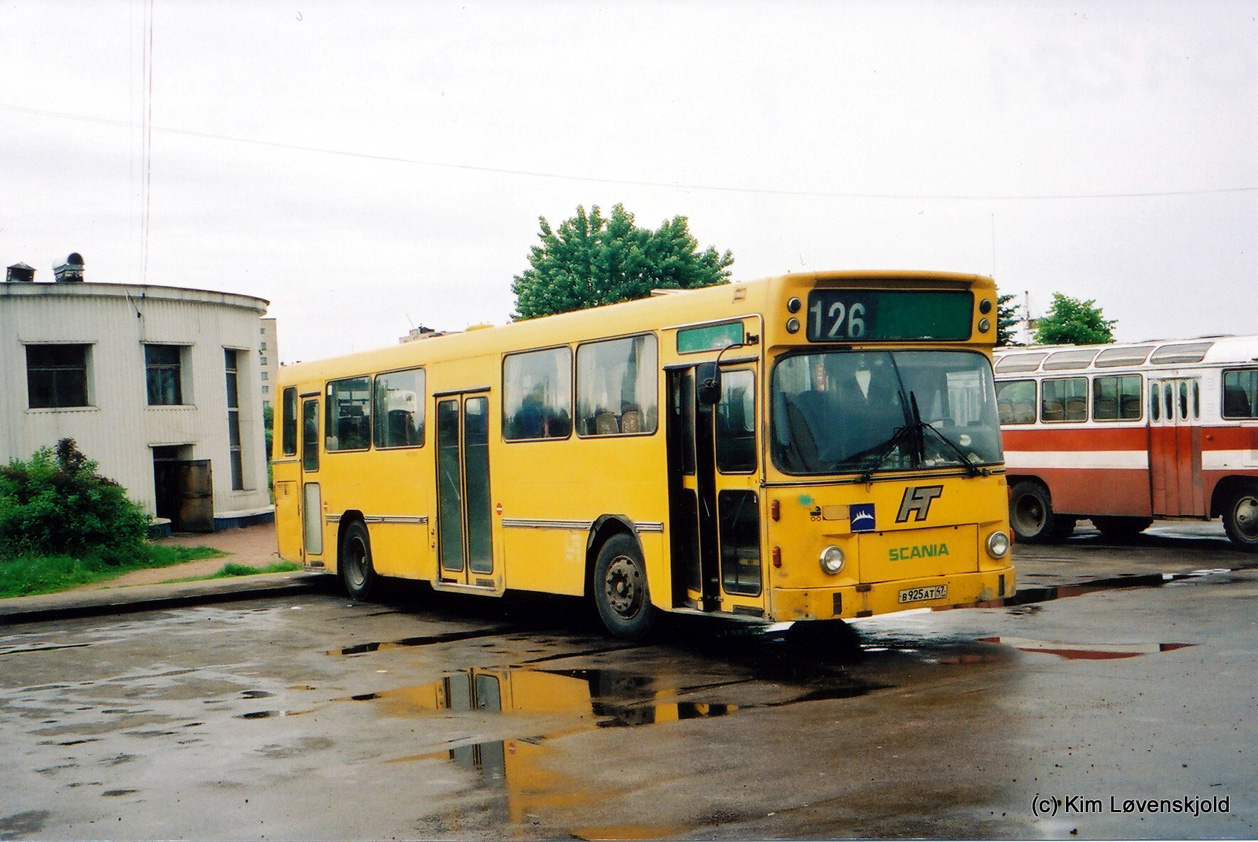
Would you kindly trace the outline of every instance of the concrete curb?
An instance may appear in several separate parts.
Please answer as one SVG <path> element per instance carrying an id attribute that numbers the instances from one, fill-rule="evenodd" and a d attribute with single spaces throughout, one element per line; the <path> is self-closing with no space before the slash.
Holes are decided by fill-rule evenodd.
<path id="1" fill-rule="evenodd" d="M 293 571 L 212 580 L 71 591 L 54 594 L 0 600 L 0 627 L 42 621 L 121 614 L 216 603 L 310 593 L 317 590 L 326 577 L 322 574 Z"/>

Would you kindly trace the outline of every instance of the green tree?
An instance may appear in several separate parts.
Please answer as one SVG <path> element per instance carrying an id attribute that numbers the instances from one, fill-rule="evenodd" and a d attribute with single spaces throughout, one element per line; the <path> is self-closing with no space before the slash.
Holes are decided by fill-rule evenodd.
<path id="1" fill-rule="evenodd" d="M 1036 321 L 1034 339 L 1035 344 L 1073 344 L 1077 345 L 1109 343 L 1113 341 L 1113 330 L 1116 320 L 1105 320 L 1101 308 L 1097 307 L 1094 300 L 1082 301 L 1054 292 L 1053 302 L 1047 315 Z"/>
<path id="2" fill-rule="evenodd" d="M 997 336 L 996 343 L 997 347 L 1008 346 L 1016 346 L 1020 345 L 1015 336 L 1016 327 L 1022 320 L 1016 305 L 1011 302 L 1017 297 L 1013 293 L 998 296 Z"/>
<path id="3" fill-rule="evenodd" d="M 653 289 L 690 289 L 728 282 L 733 258 L 731 252 L 718 253 L 714 246 L 700 252 L 697 241 L 690 233 L 686 217 L 676 216 L 653 231 L 635 226 L 633 214 L 617 203 L 609 218 L 604 218 L 596 204 L 587 215 L 583 206 L 578 206 L 576 215 L 553 229 L 544 216 L 540 218 L 540 245 L 532 246 L 529 257 L 530 268 L 513 279 L 512 290 L 516 296 L 516 321 L 648 297 Z"/>
<path id="4" fill-rule="evenodd" d="M 78 450 L 73 439 L 66 438 L 59 441 L 55 449 L 40 448 L 29 461 L 13 460 L 0 469 L 0 558 L 11 558 L 24 553 L 43 555 L 94 555 L 110 563 L 120 563 L 138 552 L 145 539 L 149 518 L 137 504 L 127 498 L 125 489 L 116 482 L 98 474 L 97 464 Z"/>

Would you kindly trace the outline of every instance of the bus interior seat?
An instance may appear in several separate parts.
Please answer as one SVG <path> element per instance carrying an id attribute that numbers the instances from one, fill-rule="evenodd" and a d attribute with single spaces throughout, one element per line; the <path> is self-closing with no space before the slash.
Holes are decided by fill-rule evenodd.
<path id="1" fill-rule="evenodd" d="M 1067 399 L 1065 409 L 1065 415 L 1067 420 L 1085 420 L 1087 416 L 1087 406 L 1086 399 L 1081 397 L 1072 397 Z"/>
<path id="2" fill-rule="evenodd" d="M 615 415 L 610 412 L 600 412 L 595 417 L 594 431 L 596 435 L 605 435 L 618 433 L 620 431 Z"/>
<path id="3" fill-rule="evenodd" d="M 634 407 L 625 409 L 621 416 L 620 423 L 620 432 L 625 433 L 639 433 L 643 431 L 643 420 L 641 411 Z"/>
<path id="4" fill-rule="evenodd" d="M 1035 419 L 1035 411 L 1033 403 L 1024 403 L 1015 404 L 1013 410 L 1013 423 L 1034 423 Z"/>
<path id="5" fill-rule="evenodd" d="M 998 402 L 999 422 L 1002 424 L 1012 423 L 1013 419 L 1013 408 L 1011 404 L 1007 402 Z"/>
<path id="6" fill-rule="evenodd" d="M 1042 418 L 1046 421 L 1058 421 L 1063 420 L 1064 414 L 1064 409 L 1061 401 L 1045 401 L 1042 406 Z"/>
<path id="7" fill-rule="evenodd" d="M 1126 395 L 1121 398 L 1121 418 L 1128 419 L 1139 419 L 1141 415 L 1141 406 L 1142 402 L 1140 396 L 1136 395 Z"/>
<path id="8" fill-rule="evenodd" d="M 1094 410 L 1094 416 L 1099 419 L 1112 419 L 1117 418 L 1118 403 L 1116 399 L 1112 398 L 1098 398 Z"/>
<path id="9" fill-rule="evenodd" d="M 1224 395 L 1223 404 L 1225 417 L 1252 417 L 1250 405 L 1244 391 L 1241 387 L 1233 385 L 1224 386 Z"/>

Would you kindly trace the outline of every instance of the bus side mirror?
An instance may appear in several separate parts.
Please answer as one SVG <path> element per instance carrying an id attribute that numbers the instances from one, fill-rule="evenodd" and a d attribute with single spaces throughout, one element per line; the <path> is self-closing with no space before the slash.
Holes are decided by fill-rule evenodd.
<path id="1" fill-rule="evenodd" d="M 697 398 L 699 405 L 714 406 L 720 402 L 721 394 L 721 377 L 719 367 L 714 363 L 702 363 L 696 367 Z"/>

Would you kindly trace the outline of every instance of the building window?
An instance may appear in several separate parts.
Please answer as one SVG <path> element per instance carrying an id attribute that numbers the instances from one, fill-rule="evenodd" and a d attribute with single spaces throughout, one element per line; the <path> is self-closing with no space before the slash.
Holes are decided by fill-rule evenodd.
<path id="1" fill-rule="evenodd" d="M 261 356 L 263 357 L 260 357 L 260 364 L 261 366 L 265 366 L 269 363 L 267 363 L 267 359 L 265 356 Z M 265 351 L 265 348 L 261 349 Z"/>
<path id="2" fill-rule="evenodd" d="M 238 352 L 231 349 L 225 349 L 225 358 L 228 416 L 229 452 L 232 490 L 243 490 L 243 460 L 241 440 L 240 410 L 238 395 Z"/>
<path id="3" fill-rule="evenodd" d="M 62 345 L 26 345 L 28 394 L 30 408 L 63 408 L 88 406 L 88 372 L 89 344 L 66 344 Z"/>
<path id="4" fill-rule="evenodd" d="M 183 403 L 181 383 L 181 361 L 182 347 L 173 345 L 159 345 L 149 344 L 144 346 L 145 352 L 148 404 L 152 406 L 179 405 Z"/>
<path id="5" fill-rule="evenodd" d="M 265 341 L 261 341 L 260 344 L 259 350 L 262 351 L 266 351 L 267 349 L 267 345 Z"/>

